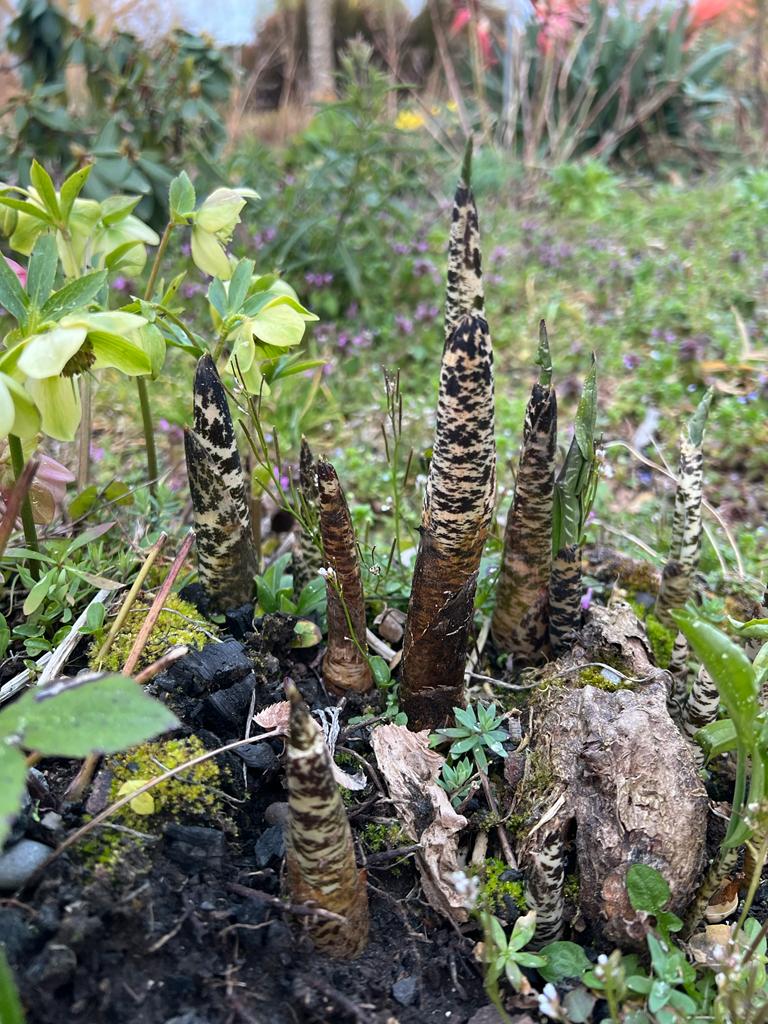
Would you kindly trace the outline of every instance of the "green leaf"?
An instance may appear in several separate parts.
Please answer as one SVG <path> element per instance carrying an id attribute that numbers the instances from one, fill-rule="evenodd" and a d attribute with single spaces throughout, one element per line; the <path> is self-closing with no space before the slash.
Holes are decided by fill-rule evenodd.
<path id="1" fill-rule="evenodd" d="M 9 196 L 3 195 L 0 198 L 0 205 L 13 209 L 43 221 L 50 227 L 54 226 L 50 216 L 46 211 L 31 201 L 21 200 Z"/>
<path id="2" fill-rule="evenodd" d="M 242 259 L 238 263 L 229 282 L 227 309 L 229 314 L 238 312 L 242 306 L 247 294 L 250 284 L 254 269 L 254 262 L 249 259 Z"/>
<path id="3" fill-rule="evenodd" d="M 56 568 L 50 570 L 39 580 L 35 584 L 27 596 L 22 609 L 25 616 L 31 616 L 41 606 L 58 575 L 58 569 Z"/>
<path id="4" fill-rule="evenodd" d="M 227 294 L 222 282 L 219 278 L 214 278 L 211 283 L 208 290 L 208 296 L 209 301 L 221 318 L 223 319 L 227 316 L 228 304 L 228 299 Z"/>
<path id="5" fill-rule="evenodd" d="M 62 185 L 60 192 L 60 199 L 61 215 L 64 222 L 68 222 L 71 211 L 75 200 L 79 195 L 87 180 L 92 170 L 92 164 L 88 164 L 71 175 L 66 179 Z"/>
<path id="6" fill-rule="evenodd" d="M 322 639 L 322 633 L 318 625 L 310 620 L 304 619 L 300 619 L 296 621 L 294 628 L 294 636 L 290 644 L 291 649 L 301 649 L 310 648 L 318 645 Z"/>
<path id="7" fill-rule="evenodd" d="M 0 254 L 0 306 L 4 307 L 16 320 L 19 325 L 25 325 L 27 318 L 27 311 L 29 304 L 29 299 L 13 269 L 9 265 L 5 257 Z"/>
<path id="8" fill-rule="evenodd" d="M 28 264 L 27 292 L 32 303 L 38 308 L 42 307 L 50 295 L 52 290 L 58 264 L 58 252 L 55 238 L 49 234 L 44 234 L 37 240 Z"/>
<path id="9" fill-rule="evenodd" d="M 376 655 L 369 657 L 368 660 L 374 682 L 376 686 L 386 686 L 391 680 L 391 673 L 388 664 L 383 657 Z"/>
<path id="10" fill-rule="evenodd" d="M 103 269 L 88 273 L 70 282 L 52 294 L 43 307 L 41 314 L 44 319 L 58 320 L 66 314 L 87 306 L 97 295 L 107 282 L 107 271 Z"/>
<path id="11" fill-rule="evenodd" d="M 96 500 L 98 495 L 98 489 L 95 485 L 91 485 L 75 496 L 69 505 L 69 515 L 71 519 L 78 519 L 89 512 Z"/>
<path id="12" fill-rule="evenodd" d="M 107 227 L 114 225 L 125 219 L 135 208 L 141 200 L 141 196 L 128 196 L 118 195 L 109 197 L 101 203 L 101 219 L 103 224 Z"/>
<path id="13" fill-rule="evenodd" d="M 590 969 L 592 965 L 581 946 L 573 942 L 565 941 L 555 941 L 542 948 L 540 952 L 548 961 L 539 972 L 546 981 L 557 983 L 566 979 L 580 979 L 586 971 Z"/>
<path id="14" fill-rule="evenodd" d="M 172 180 L 169 187 L 169 207 L 172 220 L 176 223 L 183 224 L 190 215 L 194 213 L 196 202 L 195 189 L 186 171 L 182 171 L 179 175 Z"/>
<path id="15" fill-rule="evenodd" d="M 178 720 L 166 706 L 148 696 L 139 684 L 124 676 L 114 674 L 100 677 L 91 676 L 54 681 L 49 686 L 29 691 L 0 715 L 0 736 L 18 736 L 23 747 L 50 756 L 84 758 L 93 753 L 109 754 L 141 743 L 161 733 L 178 727 Z"/>
<path id="16" fill-rule="evenodd" d="M 720 755 L 736 749 L 738 742 L 735 726 L 730 719 L 723 719 L 708 724 L 697 731 L 694 737 L 706 754 L 707 760 L 711 760 Z"/>
<path id="17" fill-rule="evenodd" d="M 641 864 L 632 864 L 627 873 L 627 891 L 631 905 L 636 910 L 654 914 L 662 910 L 669 900 L 671 895 L 669 885 L 659 871 L 647 865 Z"/>
<path id="18" fill-rule="evenodd" d="M 572 1024 L 588 1024 L 592 1019 L 592 1015 L 597 999 L 581 985 L 565 994 L 563 1001 L 563 1005 L 566 1011 L 568 1021 Z"/>
<path id="19" fill-rule="evenodd" d="M 759 708 L 759 687 L 753 666 L 743 651 L 720 630 L 687 611 L 672 611 L 671 615 L 717 686 L 722 701 L 735 727 L 740 742 L 751 748 L 756 733 Z"/>
<path id="20" fill-rule="evenodd" d="M 536 916 L 535 911 L 529 911 L 528 913 L 519 917 L 515 923 L 508 945 L 511 950 L 518 951 L 522 949 L 530 942 L 534 935 L 536 923 Z"/>
<path id="21" fill-rule="evenodd" d="M 13 820 L 19 812 L 24 791 L 27 772 L 27 768 L 24 757 L 18 749 L 0 740 L 0 849 L 7 837 Z M 0 728 L 1 730 L 5 714 L 0 716 Z M 0 1020 L 5 1021 L 5 1017 L 0 1015 Z"/>
<path id="22" fill-rule="evenodd" d="M 52 179 L 46 170 L 39 164 L 37 160 L 33 160 L 30 170 L 30 181 L 38 193 L 43 205 L 53 220 L 59 224 L 62 220 L 62 214 L 58 199 Z"/>

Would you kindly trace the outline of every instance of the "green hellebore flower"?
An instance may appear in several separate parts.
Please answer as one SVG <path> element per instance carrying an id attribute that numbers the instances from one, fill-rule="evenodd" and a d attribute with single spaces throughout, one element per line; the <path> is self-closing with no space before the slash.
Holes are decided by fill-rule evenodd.
<path id="1" fill-rule="evenodd" d="M 262 349 L 265 344 L 279 349 L 293 347 L 303 339 L 306 322 L 317 321 L 318 317 L 304 308 L 291 295 L 281 294 L 267 302 L 254 316 L 244 318 L 234 334 L 234 343 L 230 359 L 230 370 L 240 377 L 249 393 L 257 395 L 262 387 L 262 376 L 258 364 L 259 357 L 264 358 L 269 354 Z"/>
<path id="2" fill-rule="evenodd" d="M 147 326 L 146 318 L 116 311 L 73 314 L 66 316 L 50 329 L 29 337 L 19 344 L 20 353 L 16 362 L 16 370 L 27 377 L 26 389 L 40 415 L 42 430 L 50 436 L 63 441 L 73 440 L 80 420 L 80 400 L 75 378 L 89 368 L 113 367 L 129 375 L 139 375 L 151 372 L 152 362 L 140 341 L 129 336 Z"/>
<path id="3" fill-rule="evenodd" d="M 0 437 L 4 437 L 11 433 L 21 438 L 30 438 L 37 434 L 41 425 L 41 417 L 32 399 L 19 382 L 7 374 L 0 372 Z"/>
<path id="4" fill-rule="evenodd" d="M 249 198 L 258 198 L 258 194 L 251 189 L 218 188 L 212 193 L 192 216 L 193 222 L 191 244 L 192 257 L 196 266 L 205 273 L 225 281 L 231 277 L 232 270 L 224 247 L 230 240 L 236 226 L 240 221 L 240 213 Z"/>

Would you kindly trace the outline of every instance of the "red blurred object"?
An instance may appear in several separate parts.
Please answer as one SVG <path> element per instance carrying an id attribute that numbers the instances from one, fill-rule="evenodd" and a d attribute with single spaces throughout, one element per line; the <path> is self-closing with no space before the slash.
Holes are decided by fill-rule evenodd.
<path id="1" fill-rule="evenodd" d="M 697 28 L 726 14 L 735 13 L 736 9 L 741 8 L 741 4 L 732 2 L 734 0 L 700 0 L 692 5 L 690 22 L 692 28 Z"/>
<path id="2" fill-rule="evenodd" d="M 493 47 L 490 21 L 484 14 L 474 18 L 469 4 L 463 5 L 458 7 L 450 28 L 450 32 L 453 37 L 458 34 L 464 29 L 468 27 L 471 32 L 474 27 L 478 44 L 485 66 L 489 67 L 498 62 Z"/>

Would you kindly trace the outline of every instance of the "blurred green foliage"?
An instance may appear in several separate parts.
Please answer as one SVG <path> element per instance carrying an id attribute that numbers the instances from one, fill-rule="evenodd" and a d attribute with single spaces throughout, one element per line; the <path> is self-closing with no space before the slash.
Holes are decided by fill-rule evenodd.
<path id="1" fill-rule="evenodd" d="M 48 0 L 24 0 L 8 31 L 5 45 L 17 57 L 21 88 L 1 110 L 8 128 L 0 141 L 0 177 L 11 183 L 27 184 L 33 157 L 45 165 L 57 180 L 89 161 L 95 162 L 84 195 L 100 201 L 117 191 L 143 196 L 137 215 L 159 227 L 166 221 L 168 188 L 176 169 L 195 170 L 203 188 L 222 181 L 215 162 L 226 135 L 218 108 L 228 100 L 234 73 L 228 58 L 211 41 L 178 29 L 149 47 L 129 32 L 116 32 L 106 39 L 96 37 L 92 21 L 79 28 Z"/>

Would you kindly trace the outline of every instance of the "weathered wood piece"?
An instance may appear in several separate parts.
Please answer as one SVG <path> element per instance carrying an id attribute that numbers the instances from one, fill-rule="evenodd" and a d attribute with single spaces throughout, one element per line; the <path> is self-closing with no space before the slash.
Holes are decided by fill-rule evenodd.
<path id="1" fill-rule="evenodd" d="M 531 741 L 541 792 L 527 792 L 525 778 L 519 785 L 516 799 L 526 805 L 532 827 L 521 843 L 520 858 L 528 873 L 528 897 L 539 913 L 537 941 L 549 941 L 559 934 L 562 914 L 562 876 L 557 857 L 574 864 L 579 876 L 579 914 L 600 940 L 627 948 L 642 947 L 648 923 L 630 907 L 625 878 L 630 865 L 641 862 L 659 870 L 671 888 L 670 910 L 682 915 L 696 891 L 704 862 L 708 800 L 691 751 L 672 720 L 666 706 L 666 673 L 651 664 L 643 627 L 628 607 L 620 605 L 609 608 L 594 608 L 585 627 L 575 636 L 572 650 L 542 672 L 549 685 L 534 697 Z M 579 679 L 583 667 L 598 661 L 618 666 L 632 681 L 616 690 L 598 688 Z"/>

